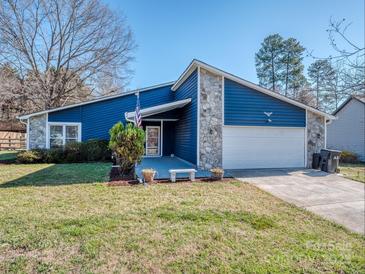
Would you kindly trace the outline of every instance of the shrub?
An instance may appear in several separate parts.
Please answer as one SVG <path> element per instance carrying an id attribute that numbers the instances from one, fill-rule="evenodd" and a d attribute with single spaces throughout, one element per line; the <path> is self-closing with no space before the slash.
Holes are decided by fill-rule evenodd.
<path id="1" fill-rule="evenodd" d="M 18 163 L 27 164 L 35 163 L 39 163 L 43 161 L 43 157 L 42 152 L 41 154 L 39 150 L 30 150 L 26 151 L 23 151 L 17 154 L 17 158 L 16 160 Z"/>
<path id="2" fill-rule="evenodd" d="M 83 143 L 77 142 L 71 142 L 65 145 L 64 152 L 63 158 L 64 162 L 70 163 L 81 162 L 83 161 L 81 152 Z"/>
<path id="3" fill-rule="evenodd" d="M 81 158 L 85 161 L 101 161 L 110 160 L 111 156 L 111 152 L 108 146 L 108 141 L 104 140 L 91 139 L 83 143 L 82 143 L 80 151 L 81 154 Z"/>
<path id="4" fill-rule="evenodd" d="M 358 163 L 359 161 L 358 157 L 355 153 L 348 151 L 342 151 L 340 155 L 340 162 L 343 163 Z"/>
<path id="5" fill-rule="evenodd" d="M 78 142 L 71 142 L 66 144 L 64 148 L 42 149 L 35 149 L 22 152 L 18 154 L 17 159 L 17 163 L 75 163 L 79 162 L 102 161 L 111 160 L 111 152 L 108 146 L 108 141 L 104 140 L 98 140 L 94 139 L 82 143 Z"/>
<path id="6" fill-rule="evenodd" d="M 44 162 L 45 160 L 45 158 L 47 154 L 47 149 L 44 149 L 39 148 L 31 150 L 36 153 L 40 158 L 40 162 Z"/>
<path id="7" fill-rule="evenodd" d="M 55 148 L 47 150 L 45 155 L 44 162 L 49 163 L 63 163 L 65 158 L 64 150 L 61 148 Z"/>
<path id="8" fill-rule="evenodd" d="M 119 160 L 119 163 L 121 167 L 121 171 L 123 175 L 131 172 L 134 168 L 135 163 L 140 163 L 144 152 L 144 144 L 145 136 L 144 131 L 140 128 L 134 126 L 133 124 L 129 123 L 125 126 L 120 122 L 119 122 L 113 126 L 110 131 L 110 135 L 109 148 L 115 153 Z"/>

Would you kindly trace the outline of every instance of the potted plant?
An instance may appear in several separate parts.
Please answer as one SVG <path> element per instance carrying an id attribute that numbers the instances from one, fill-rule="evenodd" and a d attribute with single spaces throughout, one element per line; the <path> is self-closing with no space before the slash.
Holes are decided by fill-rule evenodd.
<path id="1" fill-rule="evenodd" d="M 146 169 L 143 169 L 142 172 L 143 177 L 145 182 L 148 183 L 153 183 L 156 172 L 154 169 L 150 168 Z"/>
<path id="2" fill-rule="evenodd" d="M 210 171 L 212 175 L 212 179 L 215 180 L 222 180 L 224 175 L 224 170 L 221 168 L 212 168 Z"/>

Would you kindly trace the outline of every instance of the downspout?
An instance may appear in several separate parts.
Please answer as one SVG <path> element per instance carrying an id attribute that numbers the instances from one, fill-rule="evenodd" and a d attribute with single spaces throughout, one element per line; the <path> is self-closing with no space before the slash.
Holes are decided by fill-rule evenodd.
<path id="1" fill-rule="evenodd" d="M 333 121 L 334 120 L 336 119 L 329 119 L 327 120 L 326 121 L 326 125 L 330 125 Z"/>

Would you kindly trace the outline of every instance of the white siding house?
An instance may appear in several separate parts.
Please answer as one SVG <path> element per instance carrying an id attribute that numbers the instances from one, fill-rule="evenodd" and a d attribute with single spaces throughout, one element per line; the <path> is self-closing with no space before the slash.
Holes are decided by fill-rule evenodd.
<path id="1" fill-rule="evenodd" d="M 362 161 L 365 161 L 365 97 L 351 96 L 333 113 L 337 118 L 337 120 L 333 120 L 332 123 L 327 126 L 327 148 L 350 151 L 357 154 Z"/>

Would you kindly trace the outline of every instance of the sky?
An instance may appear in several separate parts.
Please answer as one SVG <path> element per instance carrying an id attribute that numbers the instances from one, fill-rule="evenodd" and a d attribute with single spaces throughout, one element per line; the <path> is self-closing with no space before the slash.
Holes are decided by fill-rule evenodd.
<path id="1" fill-rule="evenodd" d="M 261 42 L 269 34 L 278 33 L 285 38 L 292 37 L 298 39 L 307 50 L 318 56 L 324 57 L 334 53 L 329 43 L 327 29 L 331 18 L 340 20 L 345 18 L 351 25 L 347 31 L 352 40 L 359 44 L 364 44 L 364 26 L 365 0 L 257 0 L 253 1 L 243 0 L 182 0 L 103 0 L 112 10 L 124 14 L 134 34 L 135 40 L 138 46 L 134 53 L 135 59 L 129 66 L 134 72 L 127 89 L 141 88 L 176 80 L 194 58 L 198 59 L 212 65 L 250 81 L 258 83 L 255 67 L 255 53 L 259 50 Z M 304 64 L 306 69 L 313 60 L 306 57 Z"/>

